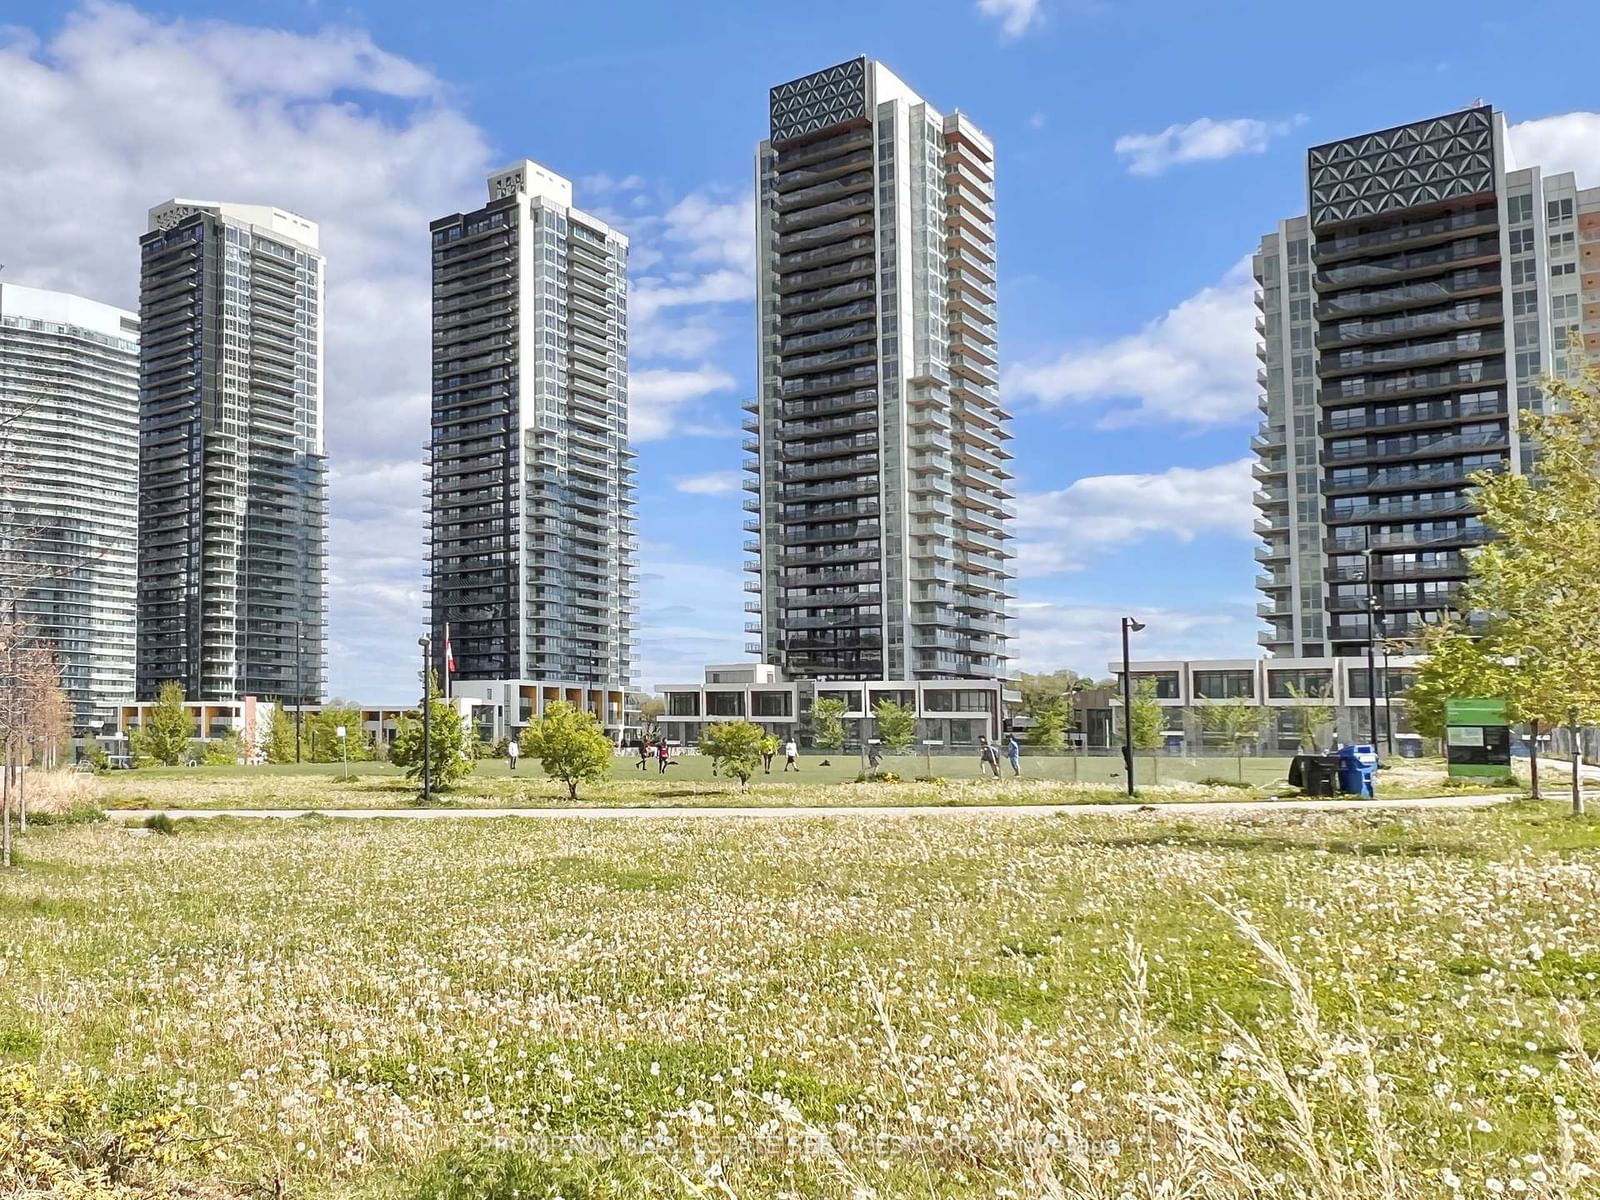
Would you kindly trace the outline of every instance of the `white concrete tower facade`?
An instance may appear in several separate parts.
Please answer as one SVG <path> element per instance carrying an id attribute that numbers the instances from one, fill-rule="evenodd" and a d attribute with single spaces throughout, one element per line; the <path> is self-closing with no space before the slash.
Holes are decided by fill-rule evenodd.
<path id="1" fill-rule="evenodd" d="M 770 135 L 757 152 L 761 392 L 747 407 L 750 552 L 747 612 L 759 613 L 761 640 L 748 648 L 794 678 L 993 678 L 1006 674 L 1007 602 L 1011 595 L 1009 418 L 998 397 L 994 144 L 962 114 L 941 114 L 878 62 L 860 57 L 771 89 Z"/>
<path id="2" fill-rule="evenodd" d="M 5 548 L 20 561 L 23 579 L 32 581 L 20 600 L 19 611 L 55 654 L 77 732 L 97 734 L 115 729 L 117 706 L 133 698 L 134 684 L 138 447 L 138 318 L 131 312 L 62 292 L 0 284 L 0 420 L 4 425 L 1 499 L 7 528 L 24 531 L 25 543 Z"/>

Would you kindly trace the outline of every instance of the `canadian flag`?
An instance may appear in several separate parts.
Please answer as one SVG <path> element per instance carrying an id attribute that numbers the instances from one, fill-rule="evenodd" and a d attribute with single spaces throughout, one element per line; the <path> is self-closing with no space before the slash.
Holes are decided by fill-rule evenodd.
<path id="1" fill-rule="evenodd" d="M 448 623 L 445 628 L 444 652 L 445 668 L 447 673 L 453 674 L 456 669 L 456 663 L 453 654 Z"/>

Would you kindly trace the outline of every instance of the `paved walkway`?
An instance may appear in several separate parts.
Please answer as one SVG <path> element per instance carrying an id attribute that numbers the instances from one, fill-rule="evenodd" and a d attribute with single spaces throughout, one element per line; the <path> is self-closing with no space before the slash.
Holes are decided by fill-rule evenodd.
<path id="1" fill-rule="evenodd" d="M 316 814 L 347 819 L 453 820 L 515 817 L 537 819 L 751 818 L 758 819 L 863 817 L 869 818 L 914 817 L 944 818 L 962 816 L 1011 817 L 1063 815 L 1117 815 L 1146 812 L 1187 817 L 1306 812 L 1393 811 L 1471 809 L 1489 807 L 1514 798 L 1510 794 L 1454 796 L 1377 800 L 1304 798 L 1284 800 L 1143 804 L 1139 803 L 1077 804 L 834 806 L 707 806 L 491 808 L 229 809 L 133 809 L 109 811 L 109 819 L 126 823 L 139 823 L 158 812 L 185 818 L 216 817 L 290 819 Z"/>

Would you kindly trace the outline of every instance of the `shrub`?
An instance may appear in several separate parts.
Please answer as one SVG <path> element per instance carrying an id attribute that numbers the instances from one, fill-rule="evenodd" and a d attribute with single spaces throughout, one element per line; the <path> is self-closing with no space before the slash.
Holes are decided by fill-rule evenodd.
<path id="1" fill-rule="evenodd" d="M 243 1195 L 242 1190 L 206 1185 L 192 1189 L 178 1179 L 208 1160 L 217 1142 L 197 1135 L 187 1115 L 176 1109 L 119 1120 L 111 1105 L 82 1086 L 71 1083 L 55 1091 L 40 1084 L 31 1065 L 0 1066 L 0 1126 L 7 1136 L 0 1137 L 0 1179 L 6 1184 L 6 1195 L 78 1197 L 88 1200 L 187 1195 L 218 1197 Z M 109 1119 L 114 1123 L 109 1129 L 101 1124 Z"/>
<path id="2" fill-rule="evenodd" d="M 47 810 L 29 813 L 29 827 L 66 826 L 97 823 L 105 819 L 105 812 L 92 803 L 74 805 L 62 811 L 53 811 Z"/>
<path id="3" fill-rule="evenodd" d="M 874 770 L 874 771 L 857 773 L 856 783 L 902 783 L 901 777 L 892 771 L 882 770 Z"/>
<path id="4" fill-rule="evenodd" d="M 167 813 L 161 812 L 148 816 L 143 823 L 143 828 L 157 834 L 171 836 L 177 833 L 176 825 Z"/>
<path id="5" fill-rule="evenodd" d="M 548 705 L 542 717 L 524 728 L 519 739 L 519 748 L 528 758 L 539 760 L 545 773 L 566 783 L 570 800 L 577 801 L 579 783 L 599 783 L 608 778 L 612 766 L 614 747 L 592 713 L 559 701 Z"/>
<path id="6" fill-rule="evenodd" d="M 160 685 L 157 703 L 148 711 L 145 723 L 134 730 L 129 738 L 136 761 L 169 766 L 177 766 L 189 749 L 193 724 L 184 706 L 185 698 L 182 686 L 173 680 Z"/>
<path id="7" fill-rule="evenodd" d="M 716 771 L 740 780 L 742 790 L 759 765 L 766 736 L 760 727 L 748 721 L 741 720 L 714 724 L 706 728 L 701 737 L 700 746 L 701 752 L 711 757 Z"/>
<path id="8" fill-rule="evenodd" d="M 1250 790 L 1252 785 L 1242 781 L 1220 777 L 1213 776 L 1204 778 L 1199 781 L 1200 786 L 1220 788 L 1229 788 L 1239 790 Z"/>
<path id="9" fill-rule="evenodd" d="M 444 790 L 459 782 L 474 770 L 475 764 L 470 751 L 467 727 L 455 705 L 442 701 L 435 675 L 430 671 L 427 682 L 430 710 L 428 763 L 431 789 Z M 424 762 L 423 725 L 419 709 L 400 717 L 389 753 L 390 760 L 404 769 L 408 778 L 420 780 Z"/>

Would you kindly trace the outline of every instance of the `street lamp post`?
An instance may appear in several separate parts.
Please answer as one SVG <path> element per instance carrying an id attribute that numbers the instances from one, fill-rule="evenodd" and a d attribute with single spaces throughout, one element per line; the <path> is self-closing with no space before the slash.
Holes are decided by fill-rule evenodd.
<path id="1" fill-rule="evenodd" d="M 295 652 L 296 704 L 295 713 L 295 760 L 298 765 L 301 761 L 301 738 L 302 714 L 304 699 L 303 691 L 301 646 L 302 642 L 302 622 L 296 619 Z"/>
<path id="2" fill-rule="evenodd" d="M 418 643 L 422 651 L 423 725 L 423 760 L 421 801 L 425 804 L 431 802 L 431 705 L 429 669 L 431 664 L 430 653 L 431 636 L 424 634 L 419 639 Z"/>
<path id="3" fill-rule="evenodd" d="M 1124 737 L 1123 754 L 1125 762 L 1126 786 L 1127 793 L 1131 798 L 1135 793 L 1134 754 L 1132 720 L 1132 689 L 1130 655 L 1130 634 L 1144 631 L 1145 624 L 1125 615 L 1121 620 L 1122 662 L 1122 682 L 1124 713 Z"/>
<path id="4" fill-rule="evenodd" d="M 1377 677 L 1375 659 L 1376 620 L 1371 535 L 1371 529 L 1369 525 L 1366 529 L 1366 544 L 1364 550 L 1364 587 L 1368 620 L 1367 655 L 1367 664 L 1369 715 L 1369 740 L 1375 747 L 1378 741 L 1377 718 Z"/>

